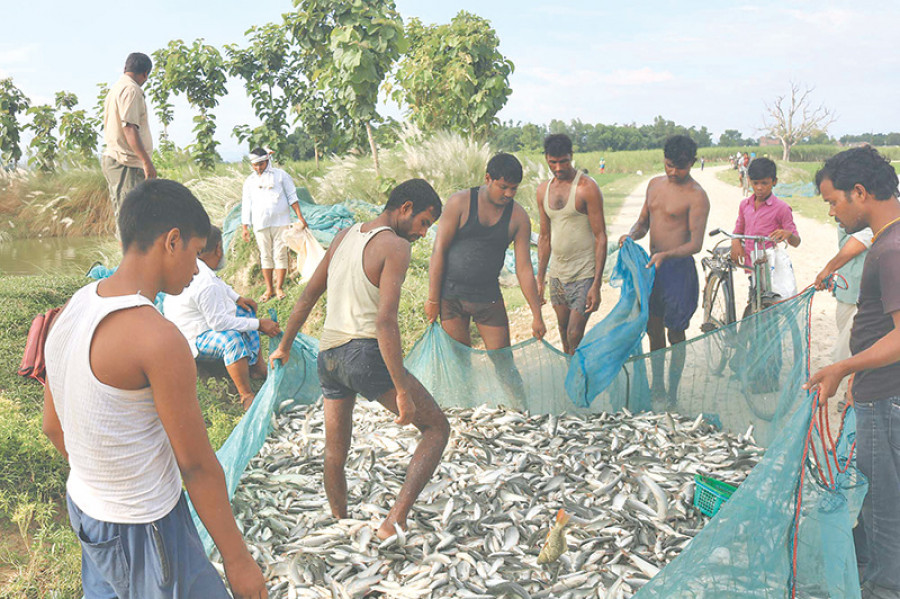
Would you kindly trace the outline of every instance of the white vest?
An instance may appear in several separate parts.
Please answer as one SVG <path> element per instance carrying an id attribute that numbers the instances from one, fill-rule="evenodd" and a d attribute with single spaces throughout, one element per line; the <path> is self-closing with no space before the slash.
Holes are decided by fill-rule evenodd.
<path id="1" fill-rule="evenodd" d="M 54 322 L 45 347 L 47 378 L 63 433 L 70 466 L 67 490 L 73 502 L 90 517 L 105 522 L 132 524 L 148 523 L 162 518 L 174 508 L 181 494 L 181 477 L 171 445 L 157 413 L 150 387 L 137 390 L 122 390 L 102 383 L 94 376 L 90 362 L 90 349 L 95 330 L 102 320 L 112 312 L 139 306 L 152 306 L 151 302 L 141 295 L 102 297 L 97 294 L 98 282 L 87 285 L 77 292 Z"/>
<path id="2" fill-rule="evenodd" d="M 319 347 L 320 351 L 340 346 L 354 339 L 377 339 L 376 324 L 380 294 L 378 288 L 370 282 L 364 271 L 363 260 L 365 247 L 374 235 L 391 227 L 377 227 L 367 232 L 361 232 L 361 223 L 351 227 L 340 242 L 331 259 L 328 269 L 328 292 L 324 328 Z"/>

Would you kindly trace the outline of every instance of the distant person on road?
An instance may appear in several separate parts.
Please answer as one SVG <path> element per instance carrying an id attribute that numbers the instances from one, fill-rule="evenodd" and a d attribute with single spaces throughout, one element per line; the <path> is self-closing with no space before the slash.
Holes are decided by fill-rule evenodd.
<path id="1" fill-rule="evenodd" d="M 537 187 L 537 202 L 540 218 L 540 234 L 538 246 L 538 263 L 537 290 L 543 304 L 546 278 L 549 274 L 551 304 L 557 316 L 564 352 L 573 355 L 584 334 L 588 318 L 600 305 L 602 279 L 607 250 L 607 239 L 602 194 L 596 182 L 572 166 L 573 151 L 571 139 L 564 134 L 552 134 L 544 140 L 545 159 L 554 177 Z"/>
<path id="2" fill-rule="evenodd" d="M 487 350 L 510 347 L 509 321 L 499 283 L 499 277 L 510 241 L 514 244 L 516 275 L 532 314 L 532 334 L 541 340 L 546 331 L 530 254 L 531 223 L 527 213 L 514 199 L 523 175 L 522 166 L 516 157 L 506 153 L 498 153 L 488 161 L 484 182 L 481 186 L 455 193 L 448 199 L 437 231 L 429 269 L 429 293 L 424 312 L 431 323 L 440 317 L 442 328 L 456 341 L 471 347 L 470 322 L 474 321 Z M 523 383 L 514 365 L 500 354 L 492 354 L 499 375 L 512 394 L 519 397 L 524 395 Z"/>
<path id="3" fill-rule="evenodd" d="M 813 375 L 804 388 L 818 390 L 820 402 L 826 403 L 846 376 L 852 376 L 852 393 L 856 414 L 856 464 L 869 483 L 854 535 L 862 599 L 900 598 L 900 447 L 897 442 L 897 420 L 900 413 L 900 270 L 900 203 L 898 199 L 898 176 L 889 162 L 872 147 L 860 147 L 841 152 L 828 159 L 816 175 L 816 185 L 833 216 L 850 235 L 868 227 L 875 233 L 862 270 L 857 310 L 850 336 L 851 357 L 826 366 Z"/>
<path id="4" fill-rule="evenodd" d="M 250 230 L 252 226 L 260 254 L 261 267 L 266 289 L 259 302 L 265 302 L 274 297 L 280 300 L 286 297 L 283 288 L 289 261 L 289 248 L 284 236 L 291 223 L 290 211 L 293 210 L 302 226 L 306 227 L 306 222 L 301 212 L 294 182 L 286 172 L 271 165 L 270 156 L 266 150 L 258 147 L 252 150 L 248 156 L 253 172 L 248 176 L 243 185 L 241 218 L 242 228 L 242 240 L 250 242 Z"/>
<path id="5" fill-rule="evenodd" d="M 599 165 L 600 173 L 603 174 L 605 173 L 605 166 L 606 168 L 605 158 L 601 157 L 600 160 Z"/>
<path id="6" fill-rule="evenodd" d="M 147 80 L 152 67 L 151 59 L 143 53 L 132 53 L 127 56 L 123 75 L 110 89 L 105 99 L 103 117 L 105 147 L 101 159 L 101 168 L 108 185 L 110 200 L 113 204 L 115 217 L 117 222 L 121 205 L 128 192 L 142 181 L 155 178 L 157 174 L 151 158 L 153 149 L 146 101 L 142 87 Z"/>
<path id="7" fill-rule="evenodd" d="M 638 220 L 627 235 L 620 237 L 619 246 L 628 236 L 637 241 L 649 232 L 651 257 L 648 267 L 656 266 L 654 283 L 649 303 L 650 314 L 647 328 L 651 351 L 666 348 L 666 329 L 669 343 L 674 348 L 669 366 L 668 391 L 665 384 L 663 355 L 653 356 L 653 371 L 652 393 L 656 400 L 667 398 L 669 402 L 675 403 L 685 360 L 684 348 L 676 345 L 686 340 L 685 332 L 698 305 L 699 283 L 693 256 L 701 250 L 710 207 L 706 191 L 690 176 L 690 170 L 696 159 L 697 144 L 687 136 L 678 135 L 668 138 L 664 148 L 665 176 L 656 177 L 649 182 L 645 201 Z"/>
<path id="8" fill-rule="evenodd" d="M 157 293 L 180 294 L 198 271 L 197 256 L 204 248 L 211 223 L 201 204 L 184 185 L 168 180 L 151 180 L 136 186 L 124 200 L 118 219 L 124 259 L 111 277 L 89 284 L 77 291 L 54 321 L 46 342 L 47 384 L 44 397 L 43 431 L 69 464 L 66 499 L 71 524 L 82 550 L 82 583 L 84 596 L 151 598 L 198 597 L 226 599 L 229 595 L 218 573 L 208 559 L 191 518 L 182 484 L 223 559 L 225 574 L 235 598 L 267 598 L 264 576 L 245 545 L 232 513 L 222 468 L 211 446 L 196 393 L 197 372 L 188 344 L 181 332 L 152 306 Z"/>
<path id="9" fill-rule="evenodd" d="M 423 237 L 442 211 L 440 198 L 430 185 L 422 179 L 412 179 L 399 185 L 392 191 L 381 215 L 369 222 L 357 224 L 338 233 L 294 307 L 279 346 L 270 356 L 270 363 L 287 362 L 295 338 L 321 295 L 328 290 L 324 330 L 319 344 L 318 373 L 324 397 L 325 425 L 324 486 L 333 517 L 348 518 L 345 465 L 352 437 L 352 414 L 357 394 L 378 402 L 398 416 L 395 422 L 404 425 L 412 423 L 423 434 L 409 464 L 405 481 L 389 513 L 377 531 L 378 538 L 385 539 L 396 533 L 395 525 L 406 530 L 408 512 L 435 470 L 449 437 L 449 423 L 431 395 L 417 379 L 404 368 L 398 318 L 401 290 L 410 262 L 411 243 Z"/>
<path id="10" fill-rule="evenodd" d="M 266 378 L 266 362 L 260 359 L 260 332 L 272 338 L 281 331 L 278 324 L 269 318 L 256 318 L 257 303 L 251 299 L 241 296 L 215 274 L 225 264 L 221 229 L 212 225 L 206 245 L 197 259 L 198 273 L 180 295 L 166 295 L 163 304 L 164 315 L 178 327 L 188 341 L 194 358 L 206 361 L 224 361 L 226 370 L 236 386 L 244 409 L 248 410 L 255 396 L 250 383 L 251 378 L 262 379 Z"/>
<path id="11" fill-rule="evenodd" d="M 703 157 L 700 158 L 701 166 L 701 171 L 703 171 L 705 166 L 705 158 Z"/>
<path id="12" fill-rule="evenodd" d="M 765 244 L 766 248 L 774 248 L 777 243 L 784 241 L 796 248 L 801 240 L 793 220 L 791 207 L 785 202 L 774 195 L 773 189 L 777 182 L 777 166 L 771 159 L 760 157 L 749 164 L 748 175 L 753 194 L 743 200 L 739 205 L 734 234 L 769 237 L 772 241 Z M 731 260 L 739 264 L 752 265 L 752 253 L 754 246 L 753 241 L 732 240 Z"/>

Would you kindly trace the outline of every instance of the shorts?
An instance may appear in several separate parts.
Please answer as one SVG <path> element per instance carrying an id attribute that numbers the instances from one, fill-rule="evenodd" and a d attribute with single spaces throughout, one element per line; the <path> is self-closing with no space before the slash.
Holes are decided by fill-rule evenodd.
<path id="1" fill-rule="evenodd" d="M 243 358 L 247 358 L 250 365 L 254 365 L 258 360 L 260 349 L 260 337 L 258 331 L 246 331 L 228 330 L 219 332 L 210 330 L 204 332 L 197 336 L 195 343 L 198 353 L 198 359 L 211 361 L 222 359 L 227 367 Z M 256 316 L 253 312 L 237 306 L 236 315 L 240 317 L 252 318 Z"/>
<path id="2" fill-rule="evenodd" d="M 674 331 L 683 331 L 687 329 L 691 318 L 698 306 L 699 294 L 699 283 L 695 263 L 692 256 L 684 256 L 666 260 L 656 266 L 656 270 L 653 288 L 649 303 L 649 316 L 663 318 L 665 328 Z"/>
<path id="3" fill-rule="evenodd" d="M 354 339 L 342 345 L 322 351 L 318 354 L 317 369 L 323 396 L 327 399 L 341 399 L 360 395 L 373 402 L 395 387 L 382 356 L 376 339 Z"/>
<path id="4" fill-rule="evenodd" d="M 440 311 L 441 320 L 451 320 L 457 318 L 470 318 L 475 324 L 496 327 L 507 327 L 509 323 L 503 298 L 493 302 L 471 302 L 459 299 L 451 299 L 441 298 Z"/>
<path id="5" fill-rule="evenodd" d="M 559 279 L 551 277 L 549 280 L 550 288 L 550 300 L 552 305 L 565 305 L 571 310 L 576 311 L 583 315 L 586 313 L 586 301 L 588 292 L 594 281 L 594 277 L 574 281 L 567 283 L 562 283 Z"/>
<path id="6" fill-rule="evenodd" d="M 260 254 L 261 269 L 288 269 L 289 248 L 285 240 L 285 233 L 290 227 L 286 225 L 278 227 L 270 227 L 254 231 Z"/>
<path id="7" fill-rule="evenodd" d="M 163 518 L 147 524 L 116 524 L 93 519 L 82 512 L 67 494 L 67 505 L 71 524 L 82 546 L 82 586 L 85 599 L 128 598 L 155 599 L 159 598 L 188 599 L 226 599 L 230 597 L 220 576 L 208 559 L 188 509 L 183 492 L 176 506 Z"/>

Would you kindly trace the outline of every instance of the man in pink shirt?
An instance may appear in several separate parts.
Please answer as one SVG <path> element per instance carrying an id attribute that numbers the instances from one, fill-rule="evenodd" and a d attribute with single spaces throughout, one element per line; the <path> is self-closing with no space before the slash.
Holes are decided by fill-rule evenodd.
<path id="1" fill-rule="evenodd" d="M 750 163 L 748 171 L 753 194 L 742 201 L 739 206 L 739 211 L 734 234 L 760 236 L 767 236 L 772 241 L 766 243 L 766 248 L 772 248 L 777 243 L 784 241 L 796 248 L 801 240 L 792 217 L 792 210 L 788 204 L 774 195 L 771 190 L 777 183 L 777 172 L 775 162 L 765 157 L 755 159 Z M 753 241 L 746 241 L 742 244 L 740 240 L 732 240 L 731 258 L 736 263 L 751 265 L 750 255 L 754 247 Z"/>

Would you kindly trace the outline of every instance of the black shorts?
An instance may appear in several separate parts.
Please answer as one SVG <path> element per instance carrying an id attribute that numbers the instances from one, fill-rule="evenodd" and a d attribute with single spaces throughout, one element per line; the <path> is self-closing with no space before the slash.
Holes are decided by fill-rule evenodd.
<path id="1" fill-rule="evenodd" d="M 370 401 L 375 401 L 388 391 L 395 387 L 383 359 L 376 339 L 354 339 L 342 345 L 322 351 L 318 354 L 317 369 L 323 396 L 327 399 L 341 399 L 361 395 Z"/>
<path id="2" fill-rule="evenodd" d="M 459 318 L 470 318 L 475 324 L 498 327 L 508 326 L 509 322 L 503 299 L 492 302 L 474 302 L 458 299 L 450 299 L 442 298 L 440 306 L 441 321 Z"/>

